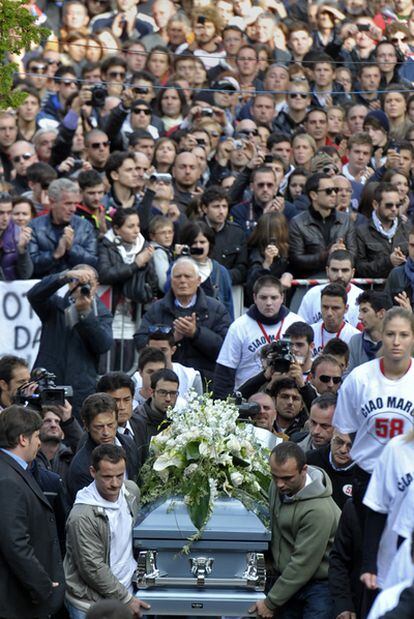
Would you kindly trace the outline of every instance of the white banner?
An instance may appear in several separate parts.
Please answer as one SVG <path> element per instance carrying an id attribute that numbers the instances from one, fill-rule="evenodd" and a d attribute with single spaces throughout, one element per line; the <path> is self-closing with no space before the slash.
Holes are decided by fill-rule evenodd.
<path id="1" fill-rule="evenodd" d="M 28 291 L 36 284 L 38 280 L 19 280 L 11 282 L 0 282 L 0 355 L 10 354 L 25 358 L 31 367 L 36 358 L 38 350 L 41 332 L 41 322 L 31 307 L 26 296 Z"/>

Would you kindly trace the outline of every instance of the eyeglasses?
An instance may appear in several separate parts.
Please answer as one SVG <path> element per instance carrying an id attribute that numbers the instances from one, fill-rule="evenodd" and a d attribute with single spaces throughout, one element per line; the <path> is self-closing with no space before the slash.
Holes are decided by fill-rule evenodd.
<path id="1" fill-rule="evenodd" d="M 29 72 L 37 74 L 42 74 L 46 72 L 47 70 L 47 66 L 45 65 L 40 65 L 36 66 L 31 66 L 29 70 Z"/>
<path id="2" fill-rule="evenodd" d="M 334 377 L 326 375 L 321 375 L 320 377 L 319 375 L 319 379 L 322 383 L 327 384 L 331 382 L 336 385 L 340 384 L 342 381 L 342 377 L 336 376 Z"/>
<path id="3" fill-rule="evenodd" d="M 26 161 L 30 159 L 34 155 L 31 153 L 23 153 L 25 154 L 14 156 L 12 159 L 13 163 L 18 163 L 22 160 Z"/>
<path id="4" fill-rule="evenodd" d="M 300 93 L 296 92 L 298 93 L 289 93 L 289 97 L 292 98 L 298 98 L 305 99 L 309 96 L 305 93 Z"/>
<path id="5" fill-rule="evenodd" d="M 316 191 L 325 193 L 328 195 L 337 194 L 338 192 L 338 188 L 334 187 L 328 187 L 330 188 L 319 189 Z"/>
<path id="6" fill-rule="evenodd" d="M 274 187 L 274 183 L 273 183 L 259 182 L 261 183 L 257 183 L 257 187 L 261 188 L 270 187 Z"/>
<path id="7" fill-rule="evenodd" d="M 109 141 L 104 141 L 106 142 L 97 143 L 95 142 L 90 144 L 89 146 L 93 149 L 100 149 L 98 148 L 102 147 L 106 148 L 109 147 Z"/>
<path id="8" fill-rule="evenodd" d="M 172 332 L 172 327 L 167 325 L 157 324 L 155 325 L 150 325 L 148 328 L 148 333 L 153 334 L 158 333 L 167 334 L 171 334 Z"/>
<path id="9" fill-rule="evenodd" d="M 74 80 L 69 80 L 65 79 L 67 80 L 62 80 L 62 82 L 61 82 L 64 86 L 68 86 L 77 85 L 77 82 Z"/>
<path id="10" fill-rule="evenodd" d="M 108 77 L 111 78 L 121 78 L 121 79 L 125 78 L 126 73 L 122 71 L 114 71 L 112 72 L 108 72 Z"/>
<path id="11" fill-rule="evenodd" d="M 176 390 L 172 390 L 170 391 L 162 389 L 157 389 L 159 390 L 155 390 L 155 393 L 164 398 L 169 397 L 172 399 L 176 398 L 178 395 L 178 391 Z"/>
<path id="12" fill-rule="evenodd" d="M 146 115 L 146 116 L 150 116 L 152 111 L 146 108 L 135 108 L 131 111 L 135 114 L 139 114 L 142 113 Z"/>
<path id="13" fill-rule="evenodd" d="M 333 442 L 336 446 L 340 448 L 345 446 L 349 451 L 352 447 L 352 442 L 345 441 L 342 439 L 338 437 L 334 437 L 332 440 L 332 444 Z"/>

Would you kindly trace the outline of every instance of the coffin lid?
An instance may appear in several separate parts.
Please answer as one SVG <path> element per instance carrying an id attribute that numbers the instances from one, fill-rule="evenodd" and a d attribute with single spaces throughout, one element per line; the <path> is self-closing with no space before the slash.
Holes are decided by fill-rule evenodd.
<path id="1" fill-rule="evenodd" d="M 230 498 L 220 498 L 215 501 L 214 511 L 203 532 L 201 540 L 252 541 L 265 541 L 270 540 L 270 533 L 256 514 L 245 507 L 239 500 Z M 187 509 L 181 497 L 174 497 L 161 502 L 154 503 L 142 510 L 135 525 L 133 534 L 136 539 L 174 539 L 185 540 L 198 532 L 189 516 Z"/>

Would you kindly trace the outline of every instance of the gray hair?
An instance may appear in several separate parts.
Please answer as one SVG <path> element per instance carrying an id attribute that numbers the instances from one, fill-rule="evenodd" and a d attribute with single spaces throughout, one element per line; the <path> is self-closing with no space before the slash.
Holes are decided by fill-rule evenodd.
<path id="1" fill-rule="evenodd" d="M 48 129 L 46 128 L 42 128 L 44 129 L 39 129 L 34 135 L 32 139 L 32 141 L 35 147 L 36 148 L 39 144 L 40 139 L 46 134 L 53 133 L 56 137 L 58 134 L 58 130 L 52 128 Z"/>
<path id="2" fill-rule="evenodd" d="M 190 257 L 184 256 L 185 257 L 181 257 L 173 263 L 171 270 L 171 277 L 173 274 L 176 266 L 178 265 L 187 263 L 188 264 L 192 267 L 194 271 L 198 278 L 200 275 L 199 268 L 196 262 Z"/>
<path id="3" fill-rule="evenodd" d="M 68 193 L 79 193 L 79 188 L 78 184 L 68 179 L 62 178 L 61 179 L 57 179 L 51 182 L 48 188 L 48 195 L 50 199 L 54 202 L 58 202 L 60 197 L 63 192 Z"/>

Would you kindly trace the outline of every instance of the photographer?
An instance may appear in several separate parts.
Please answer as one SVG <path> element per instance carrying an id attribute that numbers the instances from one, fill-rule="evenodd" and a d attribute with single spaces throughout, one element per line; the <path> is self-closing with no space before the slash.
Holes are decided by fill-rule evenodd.
<path id="1" fill-rule="evenodd" d="M 27 297 L 32 307 L 43 323 L 38 356 L 33 366 L 43 367 L 55 374 L 57 384 L 74 386 L 73 411 L 76 416 L 85 397 L 95 391 L 99 357 L 110 349 L 112 342 L 112 315 L 96 295 L 98 280 L 96 271 L 88 265 L 78 265 L 71 270 L 46 277 L 27 292 Z M 57 291 L 68 283 L 70 289 L 64 297 L 58 296 Z"/>
<path id="2" fill-rule="evenodd" d="M 267 391 L 282 378 L 290 378 L 294 380 L 298 388 L 303 391 L 302 395 L 307 403 L 308 399 L 307 394 L 309 388 L 306 384 L 307 377 L 310 371 L 312 361 L 313 339 L 313 329 L 304 322 L 294 322 L 286 329 L 284 344 L 280 342 L 273 342 L 261 349 L 260 354 L 263 370 L 241 385 L 239 389 L 243 397 L 248 398 L 257 390 Z"/>

